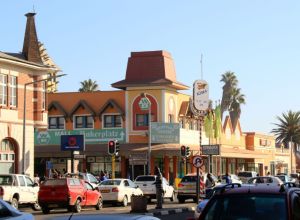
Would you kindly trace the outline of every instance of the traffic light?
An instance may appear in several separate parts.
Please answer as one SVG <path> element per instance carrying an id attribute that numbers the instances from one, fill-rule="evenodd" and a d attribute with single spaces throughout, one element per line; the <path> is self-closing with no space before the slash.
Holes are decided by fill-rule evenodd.
<path id="1" fill-rule="evenodd" d="M 118 157 L 119 156 L 120 146 L 119 142 L 116 140 L 115 143 L 115 155 Z"/>
<path id="2" fill-rule="evenodd" d="M 186 148 L 186 157 L 189 157 L 191 154 L 190 147 L 188 145 Z"/>
<path id="3" fill-rule="evenodd" d="M 116 153 L 116 141 L 112 140 L 111 139 L 108 143 L 108 154 L 113 155 Z"/>
<path id="4" fill-rule="evenodd" d="M 183 144 L 183 146 L 181 146 L 181 156 L 184 157 L 186 156 L 186 148 Z"/>

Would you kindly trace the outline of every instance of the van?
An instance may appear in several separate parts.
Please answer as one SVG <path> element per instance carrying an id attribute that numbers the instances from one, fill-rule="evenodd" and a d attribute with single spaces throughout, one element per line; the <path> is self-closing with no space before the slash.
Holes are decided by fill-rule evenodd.
<path id="1" fill-rule="evenodd" d="M 243 183 L 248 183 L 248 180 L 253 177 L 256 177 L 257 176 L 257 172 L 253 171 L 242 171 L 238 173 L 238 176 L 242 182 Z"/>

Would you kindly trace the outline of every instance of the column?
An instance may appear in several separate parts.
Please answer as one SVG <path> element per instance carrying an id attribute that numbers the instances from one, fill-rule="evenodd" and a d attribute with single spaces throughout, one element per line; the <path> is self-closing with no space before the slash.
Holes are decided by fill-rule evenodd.
<path id="1" fill-rule="evenodd" d="M 169 182 L 169 167 L 170 163 L 169 165 L 170 160 L 168 156 L 165 155 L 164 158 L 164 176 Z"/>
<path id="2" fill-rule="evenodd" d="M 176 172 L 178 172 L 177 168 L 177 164 L 178 160 L 177 162 L 177 156 L 173 156 L 173 178 L 175 182 L 176 177 L 177 179 L 178 173 Z"/>

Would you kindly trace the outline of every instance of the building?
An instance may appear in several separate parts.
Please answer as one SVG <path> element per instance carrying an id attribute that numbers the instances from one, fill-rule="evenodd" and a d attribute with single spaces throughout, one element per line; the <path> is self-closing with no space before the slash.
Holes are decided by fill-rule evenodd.
<path id="1" fill-rule="evenodd" d="M 34 168 L 34 129 L 47 128 L 46 86 L 45 81 L 48 73 L 57 71 L 57 69 L 44 64 L 42 61 L 39 49 L 34 17 L 35 13 L 26 14 L 27 20 L 22 53 L 16 53 L 0 52 L 0 139 L 1 143 L 0 148 L 0 173 L 25 173 L 33 176 Z M 37 84 L 33 82 L 38 81 Z"/>
<path id="2" fill-rule="evenodd" d="M 71 170 L 71 152 L 60 150 L 60 135 L 65 134 L 83 134 L 85 138 L 85 150 L 75 157 L 75 170 L 82 171 L 88 171 L 97 174 L 102 170 L 111 171 L 112 167 L 111 157 L 108 153 L 107 146 L 109 140 L 118 140 L 120 144 L 120 155 L 116 163 L 116 177 L 133 177 L 147 173 L 149 142 L 151 147 L 150 169 L 152 174 L 155 166 L 159 166 L 167 179 L 172 183 L 175 179 L 184 175 L 185 167 L 187 172 L 196 172 L 196 168 L 192 164 L 192 155 L 200 155 L 200 118 L 195 116 L 191 110 L 190 96 L 180 92 L 189 88 L 189 87 L 177 81 L 173 59 L 167 51 L 148 51 L 144 52 L 133 52 L 129 58 L 125 79 L 112 84 L 118 91 L 73 92 L 48 94 L 48 112 L 49 116 L 48 129 L 36 131 L 35 136 L 35 153 L 36 169 L 41 173 L 47 172 L 46 161 L 50 161 L 54 168 L 60 171 L 64 169 Z M 201 135 L 201 145 L 220 144 L 220 152 L 212 157 L 213 169 L 214 174 L 222 174 L 226 172 L 235 173 L 241 170 L 255 170 L 262 174 L 271 168 L 271 164 L 275 156 L 275 142 L 273 136 L 260 136 L 255 133 L 243 133 L 238 119 L 232 124 L 228 115 L 224 122 L 220 138 L 209 140 L 202 130 Z M 192 154 L 184 163 L 180 153 L 180 146 L 189 146 Z M 208 157 L 203 154 L 204 160 L 203 172 L 208 170 Z M 267 140 L 267 145 L 257 144 L 259 139 Z M 150 109 L 144 108 L 145 102 L 151 102 Z M 149 114 L 151 119 L 151 131 L 149 134 Z"/>

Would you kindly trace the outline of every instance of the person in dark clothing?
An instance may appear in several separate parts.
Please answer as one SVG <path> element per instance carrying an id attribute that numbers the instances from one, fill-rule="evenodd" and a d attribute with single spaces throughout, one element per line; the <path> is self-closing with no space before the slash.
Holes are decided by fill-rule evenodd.
<path id="1" fill-rule="evenodd" d="M 231 184 L 232 182 L 232 181 L 230 176 L 227 172 L 225 176 L 226 184 Z"/>
<path id="2" fill-rule="evenodd" d="M 154 184 L 155 184 L 156 188 L 156 198 L 157 202 L 156 209 L 162 209 L 163 197 L 163 187 L 162 182 L 163 178 L 160 170 L 156 165 L 155 170 L 156 180 Z"/>

